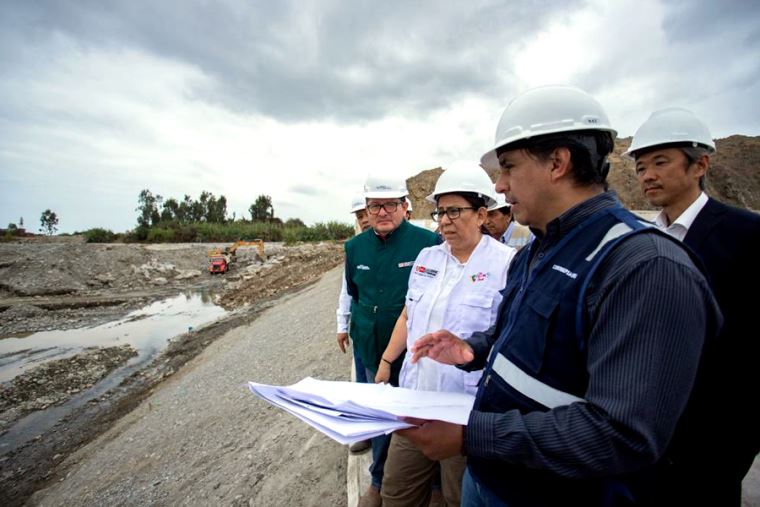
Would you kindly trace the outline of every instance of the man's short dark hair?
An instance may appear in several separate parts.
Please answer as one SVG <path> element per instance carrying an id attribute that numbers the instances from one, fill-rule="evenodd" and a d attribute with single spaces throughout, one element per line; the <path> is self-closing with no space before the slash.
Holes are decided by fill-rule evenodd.
<path id="1" fill-rule="evenodd" d="M 614 142 L 609 132 L 593 130 L 582 130 L 571 132 L 563 132 L 525 139 L 497 149 L 497 156 L 508 150 L 524 149 L 531 155 L 541 160 L 547 160 L 554 151 L 559 148 L 566 148 L 570 151 L 575 181 L 581 184 L 601 184 L 606 186 L 606 178 L 609 171 L 609 165 L 607 158 L 614 148 Z"/>
<path id="2" fill-rule="evenodd" d="M 696 147 L 690 146 L 688 147 L 682 147 L 680 148 L 682 152 L 686 158 L 689 166 L 699 159 L 705 155 L 711 155 L 708 149 L 701 146 Z M 699 184 L 700 190 L 705 191 L 705 174 L 699 178 Z"/>

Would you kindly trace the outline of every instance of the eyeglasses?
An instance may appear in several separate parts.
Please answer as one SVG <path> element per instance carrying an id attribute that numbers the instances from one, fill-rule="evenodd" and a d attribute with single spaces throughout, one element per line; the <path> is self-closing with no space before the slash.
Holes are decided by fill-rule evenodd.
<path id="1" fill-rule="evenodd" d="M 454 220 L 459 218 L 462 210 L 475 210 L 478 208 L 470 207 L 451 207 L 444 209 L 440 209 L 432 212 L 431 215 L 432 219 L 437 222 L 440 220 L 441 216 L 445 214 L 450 220 Z"/>
<path id="2" fill-rule="evenodd" d="M 379 213 L 381 208 L 385 210 L 388 213 L 394 213 L 403 202 L 401 201 L 396 201 L 392 202 L 388 202 L 381 204 L 369 204 L 366 208 L 370 214 L 375 215 Z"/>

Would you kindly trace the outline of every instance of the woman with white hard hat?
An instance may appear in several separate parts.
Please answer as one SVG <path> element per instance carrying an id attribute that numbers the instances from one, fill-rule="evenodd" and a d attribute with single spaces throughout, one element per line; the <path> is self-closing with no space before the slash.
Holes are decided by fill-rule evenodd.
<path id="1" fill-rule="evenodd" d="M 496 202 L 493 184 L 484 170 L 475 163 L 456 162 L 440 176 L 434 191 L 427 199 L 437 205 L 431 216 L 439 223 L 444 243 L 423 249 L 415 261 L 410 275 L 405 307 L 397 322 L 375 378 L 376 382 L 387 382 L 390 377 L 390 365 L 421 336 L 439 329 L 456 329 L 460 335 L 468 336 L 477 331 L 485 330 L 494 323 L 501 296 L 499 292 L 505 285 L 507 269 L 516 251 L 481 232 L 489 206 Z M 430 488 L 436 469 L 436 462 L 427 458 L 405 438 L 394 433 L 388 453 L 382 490 L 383 505 L 427 505 L 431 492 Z M 418 390 L 475 393 L 482 371 L 467 372 L 425 358 L 413 365 L 408 353 L 404 359 L 399 382 L 401 387 Z M 440 461 L 443 494 L 447 505 L 459 505 L 461 498 L 461 482 L 466 462 L 463 456 Z"/>

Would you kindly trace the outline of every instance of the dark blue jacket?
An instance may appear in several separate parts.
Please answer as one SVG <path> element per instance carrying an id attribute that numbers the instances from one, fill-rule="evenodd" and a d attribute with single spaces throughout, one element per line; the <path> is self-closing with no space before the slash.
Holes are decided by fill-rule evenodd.
<path id="1" fill-rule="evenodd" d="M 547 248 L 538 241 L 518 254 L 509 275 L 499 319 L 490 339 L 493 346 L 465 436 L 468 466 L 474 478 L 514 507 L 568 504 L 579 505 L 625 505 L 647 495 L 678 418 L 687 401 L 705 338 L 715 334 L 721 318 L 703 277 L 676 242 L 650 226 L 646 228 L 630 213 L 610 203 L 589 216 Z M 602 321 L 625 316 L 618 333 L 616 324 Z M 658 308 L 681 322 L 666 323 Z M 485 347 L 474 344 L 477 365 Z M 601 196 L 589 201 L 599 204 L 612 198 Z M 607 335 L 595 334 L 602 328 Z"/>

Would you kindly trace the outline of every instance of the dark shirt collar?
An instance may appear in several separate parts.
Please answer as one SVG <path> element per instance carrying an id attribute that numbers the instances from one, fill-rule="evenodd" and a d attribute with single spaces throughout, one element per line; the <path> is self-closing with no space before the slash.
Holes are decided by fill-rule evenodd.
<path id="1" fill-rule="evenodd" d="M 546 234 L 542 236 L 541 231 L 531 229 L 534 234 L 543 244 L 542 247 L 546 247 L 557 242 L 571 230 L 592 215 L 603 209 L 618 206 L 619 202 L 614 192 L 610 191 L 606 191 L 594 196 L 582 202 L 566 211 L 558 217 L 547 223 L 546 230 Z"/>

